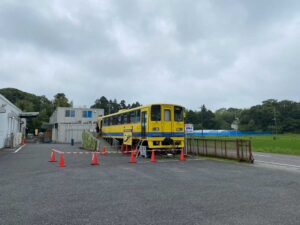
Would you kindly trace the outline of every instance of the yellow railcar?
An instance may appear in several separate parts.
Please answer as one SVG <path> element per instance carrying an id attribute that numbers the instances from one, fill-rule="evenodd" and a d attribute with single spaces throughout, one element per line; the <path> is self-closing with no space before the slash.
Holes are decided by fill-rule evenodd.
<path id="1" fill-rule="evenodd" d="M 132 135 L 132 144 L 135 145 L 139 142 L 151 149 L 169 149 L 184 148 L 184 109 L 182 106 L 170 104 L 153 104 L 151 105 L 143 106 L 126 110 L 122 110 L 117 113 L 99 117 L 98 121 L 99 131 L 102 137 L 109 140 L 116 139 L 122 143 L 125 142 L 126 133 L 130 132 Z"/>

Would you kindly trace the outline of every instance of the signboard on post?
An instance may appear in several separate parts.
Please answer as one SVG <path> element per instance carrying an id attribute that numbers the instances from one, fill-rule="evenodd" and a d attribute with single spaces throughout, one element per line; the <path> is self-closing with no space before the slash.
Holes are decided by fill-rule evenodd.
<path id="1" fill-rule="evenodd" d="M 193 124 L 185 124 L 185 133 L 190 133 L 194 131 L 194 127 Z"/>
<path id="2" fill-rule="evenodd" d="M 130 145 L 131 147 L 132 143 L 132 130 L 124 130 L 123 139 L 123 143 L 126 145 Z"/>

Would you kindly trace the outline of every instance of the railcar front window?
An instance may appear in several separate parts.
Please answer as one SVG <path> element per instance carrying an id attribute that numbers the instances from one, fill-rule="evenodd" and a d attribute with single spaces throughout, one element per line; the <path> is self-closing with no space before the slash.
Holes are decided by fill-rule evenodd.
<path id="1" fill-rule="evenodd" d="M 161 106 L 159 105 L 153 105 L 151 108 L 151 120 L 154 121 L 161 121 Z"/>
<path id="2" fill-rule="evenodd" d="M 183 116 L 184 118 L 183 113 L 183 108 L 181 107 L 174 107 L 174 117 L 175 121 L 180 122 L 184 121 L 183 120 Z"/>
<path id="3" fill-rule="evenodd" d="M 169 110 L 165 110 L 164 113 L 165 121 L 171 121 L 171 111 Z"/>

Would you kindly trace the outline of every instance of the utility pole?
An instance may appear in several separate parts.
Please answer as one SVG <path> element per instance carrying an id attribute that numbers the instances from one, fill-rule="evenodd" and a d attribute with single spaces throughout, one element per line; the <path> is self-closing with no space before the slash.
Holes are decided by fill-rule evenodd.
<path id="1" fill-rule="evenodd" d="M 204 131 L 203 120 L 204 106 L 205 105 L 202 105 L 201 108 L 201 122 L 202 134 L 202 138 L 203 136 Z"/>

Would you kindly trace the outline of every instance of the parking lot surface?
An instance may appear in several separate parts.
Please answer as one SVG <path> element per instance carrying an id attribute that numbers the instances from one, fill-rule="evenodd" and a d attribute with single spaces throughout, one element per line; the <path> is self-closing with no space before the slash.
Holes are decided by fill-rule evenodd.
<path id="1" fill-rule="evenodd" d="M 150 163 L 148 159 L 138 159 L 138 164 L 129 164 L 130 157 L 114 154 L 100 157 L 100 166 L 91 166 L 91 155 L 86 154 L 80 155 L 70 154 L 65 156 L 66 168 L 60 168 L 58 163 L 49 163 L 51 149 L 55 148 L 62 151 L 81 151 L 77 146 L 42 144 L 29 144 L 22 149 L 15 153 L 7 151 L 0 155 L 0 224 L 37 224 L 41 225 L 46 224 L 174 224 L 239 224 L 243 225 L 266 224 L 299 224 L 300 218 L 300 173 L 296 171 L 282 170 L 232 162 L 204 159 L 182 162 L 175 160 L 162 160 L 155 164 Z"/>

